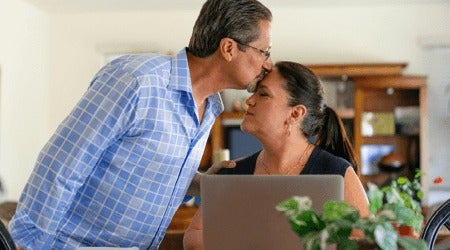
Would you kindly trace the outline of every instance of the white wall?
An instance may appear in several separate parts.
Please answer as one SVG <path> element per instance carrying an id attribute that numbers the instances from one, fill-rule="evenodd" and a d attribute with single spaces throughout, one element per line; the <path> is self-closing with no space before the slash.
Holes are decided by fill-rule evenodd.
<path id="1" fill-rule="evenodd" d="M 47 102 L 48 96 L 49 68 L 49 24 L 47 15 L 36 8 L 21 1 L 0 0 L 0 92 L 1 96 L 0 101 L 0 178 L 6 188 L 7 197 L 17 199 L 30 172 L 39 151 L 48 136 L 48 106 Z"/>
<path id="2" fill-rule="evenodd" d="M 374 62 L 409 62 L 406 72 L 416 74 L 426 74 L 424 65 L 423 54 L 419 39 L 436 34 L 450 34 L 448 22 L 450 18 L 450 4 L 417 4 L 385 5 L 373 5 L 338 7 L 272 8 L 274 17 L 273 26 L 273 59 L 293 60 L 305 63 Z M 136 49 L 145 48 L 157 51 L 177 51 L 187 44 L 198 9 L 176 11 L 66 14 L 53 15 L 51 23 L 52 27 L 51 48 L 52 55 L 51 66 L 51 96 L 50 125 L 55 127 L 83 92 L 92 76 L 99 68 L 101 55 L 99 49 L 106 46 L 109 50 L 115 43 L 118 49 L 127 44 L 137 44 Z"/>
<path id="3" fill-rule="evenodd" d="M 408 72 L 416 74 L 424 74 L 423 51 L 418 41 L 421 37 L 436 34 L 450 34 L 450 4 L 417 4 L 385 5 L 373 5 L 338 7 L 328 7 L 297 9 L 283 9 L 274 11 L 275 17 L 273 31 L 274 53 L 279 57 L 309 63 L 356 62 L 409 62 Z"/>
<path id="4" fill-rule="evenodd" d="M 447 47 L 435 46 L 429 46 L 426 50 L 426 58 L 428 61 L 429 82 L 434 83 L 428 86 L 428 96 L 429 94 L 428 104 L 430 108 L 429 115 L 429 136 L 430 154 L 429 164 L 431 167 L 429 170 L 430 182 L 430 192 L 435 194 L 429 202 L 431 204 L 435 202 L 444 201 L 450 198 L 450 192 L 441 192 L 448 191 L 450 176 L 449 165 L 450 167 L 450 152 L 449 148 L 450 136 L 450 43 Z M 448 181 L 444 185 L 440 184 L 433 184 L 432 180 L 439 176 Z M 440 168 L 434 167 L 439 165 Z"/>
<path id="5" fill-rule="evenodd" d="M 427 67 L 423 49 L 418 41 L 424 37 L 450 34 L 450 4 L 435 4 L 356 5 L 321 7 L 312 5 L 302 8 L 271 7 L 274 15 L 273 27 L 273 60 L 293 60 L 303 63 L 384 62 L 405 62 L 409 63 L 406 73 L 427 75 Z M 48 137 L 71 109 L 87 87 L 89 82 L 102 63 L 102 51 L 120 50 L 127 47 L 138 50 L 169 51 L 177 51 L 187 45 L 194 21 L 201 6 L 193 6 L 193 10 L 116 12 L 76 13 L 51 14 L 48 22 L 50 31 L 49 42 L 50 47 L 48 107 L 38 114 L 48 112 L 48 120 L 39 122 L 33 133 L 25 129 L 33 145 L 24 145 L 7 151 L 20 152 L 22 159 L 8 162 L 7 168 L 20 168 L 23 173 L 28 173 L 31 169 L 43 137 Z M 24 183 L 22 179 L 7 187 L 12 190 L 11 197 L 16 198 Z M 44 102 L 47 93 L 41 90 L 33 93 L 35 101 Z M 34 106 L 27 108 L 27 115 L 34 114 L 38 109 Z M 47 32 L 45 26 L 47 22 L 43 16 L 40 29 Z M 38 78 L 42 81 L 41 88 L 47 77 L 43 72 Z M 16 96 L 23 95 L 18 88 L 13 90 Z M 13 126 L 18 126 L 24 118 L 16 118 L 17 122 Z M 20 102 L 11 96 L 8 103 Z M 38 58 L 46 61 L 45 51 Z M 5 122 L 5 118 L 2 112 L 2 127 Z M 2 160 L 4 155 L 5 147 L 2 147 Z M 2 104 L 6 102 L 2 92 Z M 15 132 L 10 136 L 16 136 L 21 133 Z M 0 42 L 0 50 L 5 46 Z M 27 153 L 21 149 L 28 148 Z M 43 34 L 40 39 L 45 40 Z M 2 138 L 2 145 L 6 144 Z M 15 163 L 14 167 L 8 163 Z"/>
<path id="6" fill-rule="evenodd" d="M 87 87 L 91 79 L 102 64 L 102 55 L 105 51 L 140 50 L 148 50 L 160 52 L 166 52 L 170 50 L 178 51 L 187 44 L 198 10 L 191 11 L 175 11 L 106 13 L 61 14 L 52 16 L 51 25 L 51 56 L 50 107 L 50 123 L 52 132 L 78 100 Z M 161 20 L 171 20 L 165 23 Z"/>

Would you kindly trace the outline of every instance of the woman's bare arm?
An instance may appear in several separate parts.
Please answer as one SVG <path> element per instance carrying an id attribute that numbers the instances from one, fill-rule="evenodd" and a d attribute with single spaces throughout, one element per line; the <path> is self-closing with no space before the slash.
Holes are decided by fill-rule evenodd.
<path id="1" fill-rule="evenodd" d="M 202 250 L 203 248 L 203 233 L 202 214 L 201 207 L 199 207 L 197 211 L 193 217 L 191 222 L 185 232 L 183 239 L 183 246 L 184 250 Z"/>

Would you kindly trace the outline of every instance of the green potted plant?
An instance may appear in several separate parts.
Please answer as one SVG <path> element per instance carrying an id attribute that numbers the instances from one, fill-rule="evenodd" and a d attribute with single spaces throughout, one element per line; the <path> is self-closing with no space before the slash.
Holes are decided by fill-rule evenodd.
<path id="1" fill-rule="evenodd" d="M 275 208 L 286 215 L 292 228 L 301 237 L 305 249 L 325 249 L 326 245 L 336 244 L 339 249 L 358 249 L 361 244 L 371 244 L 381 249 L 395 249 L 399 246 L 405 249 L 427 249 L 426 242 L 420 239 L 408 236 L 399 235 L 397 227 L 401 225 L 411 226 L 416 232 L 420 231 L 423 221 L 419 201 L 410 197 L 421 197 L 420 186 L 416 182 L 398 178 L 395 183 L 381 189 L 369 183 L 369 199 L 371 216 L 364 218 L 360 217 L 359 213 L 355 208 L 343 201 L 329 201 L 324 204 L 322 214 L 318 214 L 312 207 L 310 197 L 301 197 L 295 196 L 279 203 Z M 365 235 L 364 239 L 355 239 L 350 237 L 353 229 L 360 229 Z M 412 191 L 415 195 L 403 195 Z"/>
<path id="2" fill-rule="evenodd" d="M 411 181 L 406 177 L 400 177 L 392 181 L 389 185 L 379 188 L 377 186 L 370 183 L 368 185 L 369 189 L 368 193 L 369 201 L 369 208 L 372 214 L 375 214 L 382 209 L 391 211 L 396 215 L 395 224 L 401 235 L 406 235 L 418 237 L 418 235 L 422 227 L 424 218 L 422 212 L 421 201 L 423 196 L 420 181 L 420 172 L 417 171 L 413 180 Z M 406 230 L 409 228 L 413 230 Z"/>

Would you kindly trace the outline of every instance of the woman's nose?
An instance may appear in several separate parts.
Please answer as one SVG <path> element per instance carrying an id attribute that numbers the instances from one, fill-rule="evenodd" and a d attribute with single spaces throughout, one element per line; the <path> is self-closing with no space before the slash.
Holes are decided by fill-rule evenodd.
<path id="1" fill-rule="evenodd" d="M 253 93 L 249 98 L 246 99 L 245 103 L 249 106 L 254 106 L 255 101 L 254 103 L 254 97 L 253 99 L 254 95 Z"/>

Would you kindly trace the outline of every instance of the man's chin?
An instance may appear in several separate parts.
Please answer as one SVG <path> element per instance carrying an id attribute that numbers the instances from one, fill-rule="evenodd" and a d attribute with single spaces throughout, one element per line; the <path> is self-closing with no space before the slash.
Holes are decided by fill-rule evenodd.
<path id="1" fill-rule="evenodd" d="M 254 82 L 249 82 L 247 85 L 247 92 L 252 93 L 254 93 L 256 89 L 256 85 L 258 85 Z"/>
<path id="2" fill-rule="evenodd" d="M 256 76 L 254 80 L 250 82 L 247 83 L 247 91 L 250 93 L 254 93 L 256 90 L 257 86 L 260 81 L 262 81 L 265 76 L 269 71 L 265 70 L 262 70 L 260 74 Z"/>

